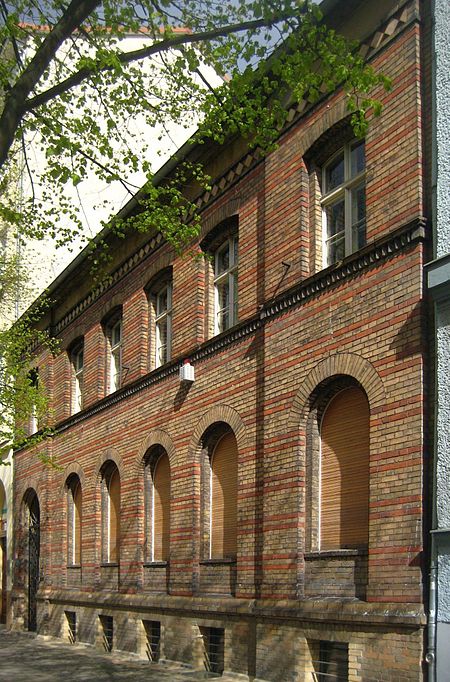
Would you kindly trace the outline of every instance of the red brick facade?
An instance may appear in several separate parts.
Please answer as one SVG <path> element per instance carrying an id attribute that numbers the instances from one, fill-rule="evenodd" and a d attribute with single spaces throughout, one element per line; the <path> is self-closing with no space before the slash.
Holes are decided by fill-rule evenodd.
<path id="1" fill-rule="evenodd" d="M 267 680 L 310 680 L 322 641 L 348 644 L 348 680 L 420 680 L 422 676 L 423 601 L 422 586 L 422 529 L 426 337 L 422 289 L 422 267 L 426 237 L 422 136 L 421 25 L 418 3 L 408 3 L 392 14 L 387 1 L 375 33 L 367 31 L 367 55 L 394 82 L 391 93 L 378 93 L 384 103 L 383 115 L 372 123 L 366 139 L 367 246 L 324 270 L 319 169 L 350 138 L 343 94 L 337 93 L 315 106 L 294 109 L 277 151 L 262 161 L 235 143 L 216 156 L 213 191 L 199 198 L 204 238 L 219 224 L 236 215 L 239 223 L 239 324 L 214 337 L 213 263 L 209 260 L 175 257 L 158 235 L 146 243 L 141 235 L 120 243 L 110 284 L 97 291 L 75 271 L 56 291 L 52 319 L 63 350 L 54 358 L 41 356 L 37 363 L 51 396 L 57 434 L 45 445 L 62 469 L 45 468 L 28 449 L 15 454 L 16 568 L 13 600 L 16 622 L 28 625 L 27 504 L 31 490 L 37 494 L 40 508 L 40 585 L 37 597 L 37 628 L 42 633 L 65 637 L 68 625 L 64 612 L 76 613 L 79 640 L 101 643 L 100 615 L 114 617 L 113 647 L 144 653 L 145 621 L 161 622 L 160 656 L 202 666 L 205 627 L 222 629 L 224 670 Z M 317 472 L 320 444 L 318 415 L 332 395 L 349 384 L 363 389 L 370 407 L 369 547 L 322 552 L 317 544 L 319 501 Z M 238 451 L 237 560 L 210 560 L 205 551 L 206 491 L 209 437 L 225 424 L 235 434 Z M 144 489 L 146 454 L 158 445 L 166 450 L 170 463 L 170 560 L 149 563 L 146 547 L 148 528 Z M 170 266 L 172 270 L 172 360 L 155 370 L 149 350 L 155 342 L 147 285 Z M 120 476 L 120 562 L 102 564 L 102 465 L 114 461 Z M 82 489 L 82 566 L 68 566 L 68 476 L 77 473 Z M 104 320 L 117 308 L 122 316 L 122 388 L 107 396 L 107 343 Z M 77 338 L 84 338 L 83 410 L 70 417 L 71 367 L 67 351 Z M 178 367 L 188 357 L 195 368 L 195 381 L 189 388 L 179 382 Z"/>

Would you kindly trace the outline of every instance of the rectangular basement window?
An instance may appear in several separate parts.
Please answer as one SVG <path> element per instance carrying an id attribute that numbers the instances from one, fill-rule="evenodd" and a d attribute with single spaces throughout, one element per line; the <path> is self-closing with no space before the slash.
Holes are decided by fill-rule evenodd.
<path id="1" fill-rule="evenodd" d="M 99 617 L 102 630 L 102 640 L 105 651 L 109 653 L 113 650 L 113 634 L 114 630 L 113 623 L 113 617 L 111 616 L 100 615 Z"/>
<path id="2" fill-rule="evenodd" d="M 146 651 L 148 659 L 153 662 L 159 661 L 160 656 L 161 634 L 161 625 L 159 621 L 142 620 L 146 635 Z"/>
<path id="3" fill-rule="evenodd" d="M 327 641 L 319 641 L 319 659 L 313 661 L 315 673 L 314 679 L 318 682 L 348 682 L 348 644 L 344 643 Z"/>
<path id="4" fill-rule="evenodd" d="M 67 625 L 68 639 L 71 644 L 74 644 L 77 640 L 77 627 L 76 612 L 70 611 L 65 611 L 66 621 L 67 619 Z"/>
<path id="5" fill-rule="evenodd" d="M 204 662 L 205 668 L 208 672 L 222 675 L 224 668 L 224 629 L 213 627 L 200 627 L 200 631 L 204 642 Z"/>

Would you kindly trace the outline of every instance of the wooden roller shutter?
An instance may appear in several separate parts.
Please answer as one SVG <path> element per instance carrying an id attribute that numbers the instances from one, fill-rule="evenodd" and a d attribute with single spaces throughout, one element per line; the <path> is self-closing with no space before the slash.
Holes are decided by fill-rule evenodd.
<path id="1" fill-rule="evenodd" d="M 369 467 L 369 405 L 363 392 L 354 386 L 340 392 L 331 401 L 326 409 L 321 426 L 321 497 L 320 520 L 320 550 L 344 548 L 354 548 L 367 545 L 368 539 Z"/>
<path id="2" fill-rule="evenodd" d="M 73 491 L 73 564 L 81 564 L 81 536 L 82 514 L 82 492 L 80 483 L 78 480 Z"/>
<path id="3" fill-rule="evenodd" d="M 236 440 L 234 434 L 228 433 L 220 439 L 213 453 L 211 465 L 211 558 L 235 558 L 237 550 L 237 462 L 238 456 Z"/>
<path id="4" fill-rule="evenodd" d="M 108 560 L 111 562 L 119 562 L 120 532 L 120 479 L 118 470 L 116 468 L 112 473 L 109 480 L 109 553 Z"/>
<path id="5" fill-rule="evenodd" d="M 159 458 L 156 465 L 153 477 L 154 504 L 153 509 L 153 560 L 158 561 L 167 561 L 169 557 L 170 517 L 170 467 L 168 455 L 164 453 Z"/>

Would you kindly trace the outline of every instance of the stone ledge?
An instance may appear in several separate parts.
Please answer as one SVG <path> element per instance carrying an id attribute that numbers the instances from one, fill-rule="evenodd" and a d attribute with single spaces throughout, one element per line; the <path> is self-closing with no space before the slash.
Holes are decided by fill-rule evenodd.
<path id="1" fill-rule="evenodd" d="M 69 590 L 55 590 L 45 589 L 38 592 L 38 601 L 85 606 L 98 609 L 109 608 L 142 612 L 149 610 L 163 612 L 167 615 L 183 612 L 188 616 L 195 613 L 199 617 L 210 617 L 212 612 L 217 616 L 230 617 L 235 616 L 266 619 L 278 619 L 310 622 L 347 623 L 366 626 L 373 625 L 380 625 L 388 627 L 417 628 L 426 625 L 426 618 L 422 605 L 418 603 L 382 603 L 366 602 L 355 599 L 323 598 L 296 600 L 254 600 L 229 597 L 183 597 L 167 595 L 129 594 L 88 592 Z"/>

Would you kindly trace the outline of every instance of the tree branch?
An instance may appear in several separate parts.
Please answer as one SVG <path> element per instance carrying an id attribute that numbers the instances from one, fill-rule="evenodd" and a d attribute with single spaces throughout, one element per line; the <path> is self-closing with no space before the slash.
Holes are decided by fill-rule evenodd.
<path id="1" fill-rule="evenodd" d="M 36 86 L 48 66 L 51 62 L 60 46 L 72 33 L 92 12 L 100 4 L 100 0 L 72 0 L 69 6 L 38 48 L 33 58 L 5 97 L 5 105 L 0 121 L 0 168 L 4 163 L 23 115 L 27 111 L 26 104 L 28 96 Z"/>
<path id="2" fill-rule="evenodd" d="M 265 26 L 270 27 L 279 21 L 288 18 L 281 15 L 275 15 L 270 19 L 261 19 L 240 23 L 196 33 L 181 34 L 141 49 L 125 53 L 119 53 L 117 56 L 119 63 L 126 64 L 152 56 L 184 45 L 206 41 L 244 31 L 260 28 Z M 30 99 L 24 104 L 24 112 L 29 112 L 78 85 L 95 73 L 111 70 L 112 67 L 106 65 L 98 68 L 91 68 L 85 67 L 76 72 L 63 81 Z"/>

